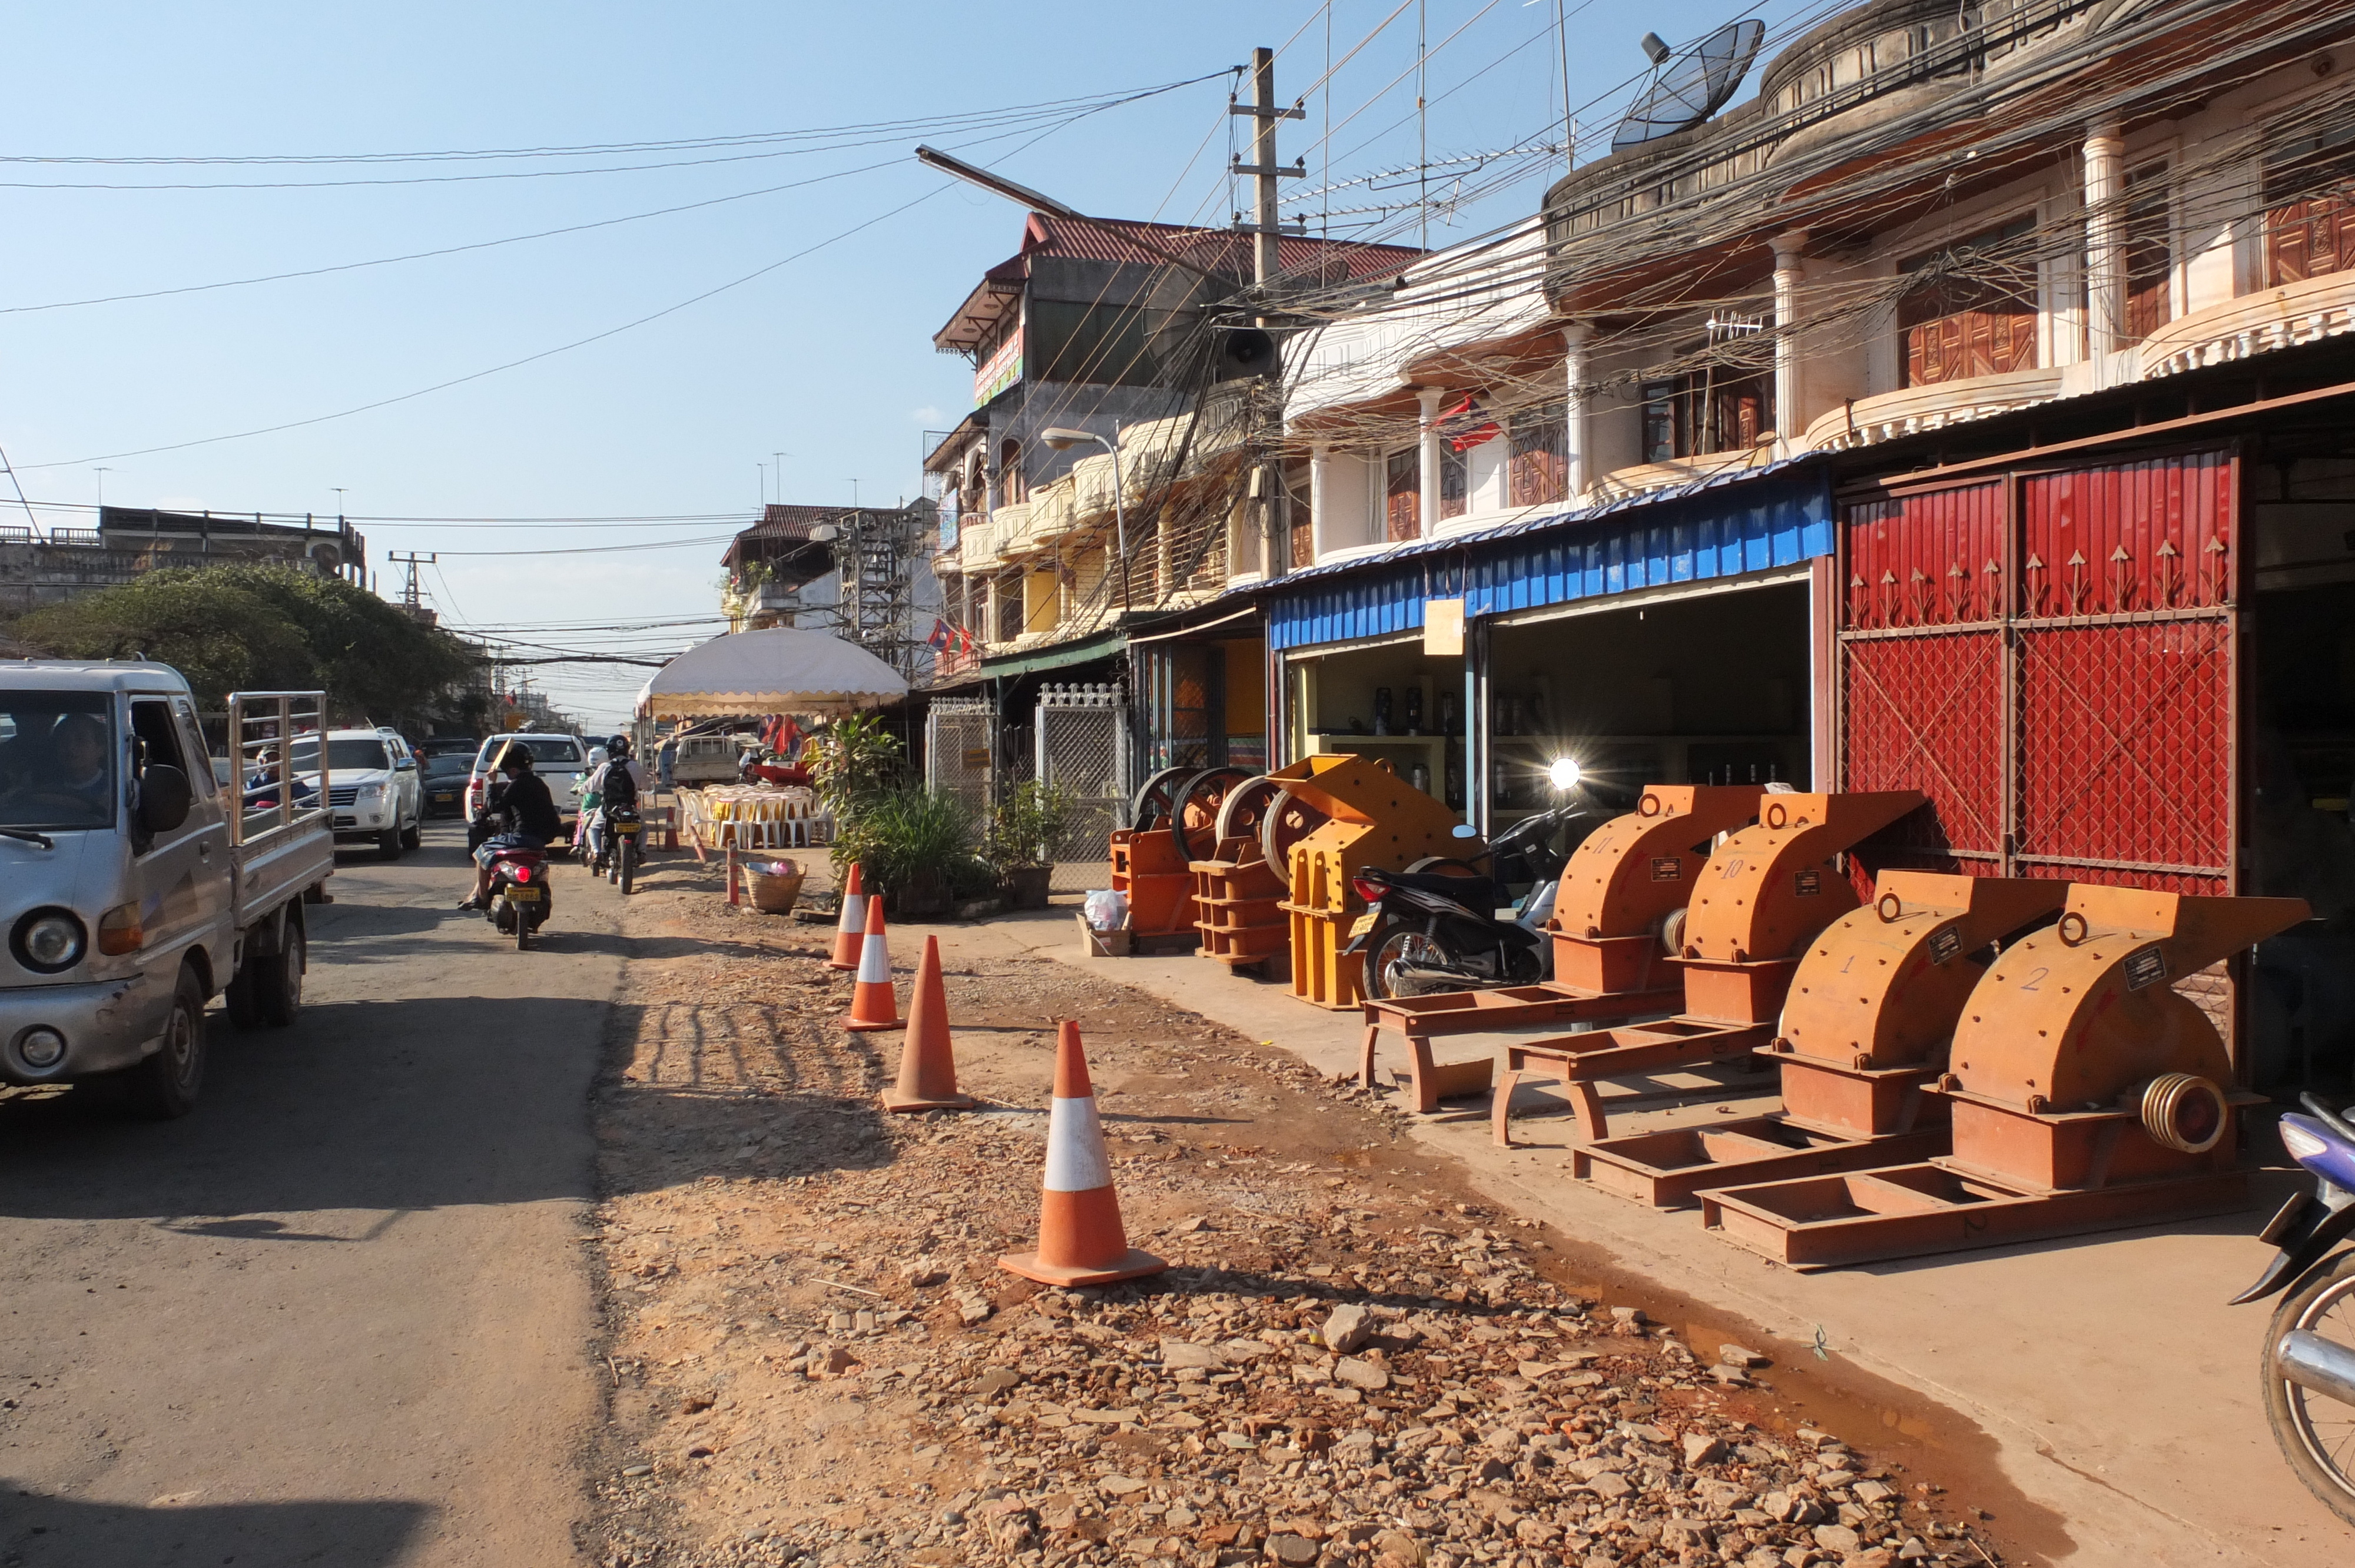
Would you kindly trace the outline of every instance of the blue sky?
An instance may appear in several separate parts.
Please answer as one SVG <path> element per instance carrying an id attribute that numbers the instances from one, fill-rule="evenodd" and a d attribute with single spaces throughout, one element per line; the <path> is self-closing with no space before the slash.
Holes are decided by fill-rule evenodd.
<path id="1" fill-rule="evenodd" d="M 923 170 L 907 154 L 930 139 L 1096 214 L 1220 223 L 1228 217 L 1226 78 L 1053 126 L 877 132 L 870 144 L 772 157 L 776 144 L 595 158 L 351 164 L 61 163 L 24 159 L 273 156 L 582 146 L 897 122 L 1109 93 L 1218 72 L 1291 37 L 1277 79 L 1287 101 L 1325 72 L 1327 11 L 1319 5 L 434 5 L 365 8 L 224 4 L 21 7 L 14 19 L 0 168 L 0 440 L 35 503 L 109 503 L 333 514 L 339 498 L 360 517 L 750 514 L 778 450 L 790 502 L 891 501 L 917 491 L 921 439 L 970 407 L 970 369 L 931 350 L 930 334 L 986 269 L 1017 248 L 1019 209 Z M 387 551 L 442 551 L 423 584 L 453 625 L 677 619 L 712 612 L 720 524 L 564 529 L 364 523 L 387 595 L 397 586 Z M 1557 130 L 1563 97 L 1553 0 L 1426 4 L 1433 159 L 1537 141 Z M 1415 161 L 1416 5 L 1348 0 L 1330 8 L 1333 57 L 1363 46 L 1282 130 L 1282 153 L 1338 180 Z M 1570 99 L 1603 134 L 1645 63 L 1634 41 L 1648 27 L 1678 44 L 1738 14 L 1730 4 L 1570 2 Z M 25 308 L 328 267 L 601 221 L 824 176 L 817 184 L 568 235 L 314 277 L 66 309 Z M 602 341 L 372 411 L 248 439 L 145 450 L 338 413 L 601 334 L 880 219 L 755 280 Z M 556 666 L 540 682 L 594 722 L 613 723 L 645 673 Z M 1443 245 L 1534 209 L 1544 180 L 1531 176 L 1432 229 Z M 566 549 L 665 540 L 659 551 L 463 558 L 458 550 Z M 493 180 L 448 175 L 718 159 L 682 166 Z M 308 188 L 152 188 L 303 182 Z"/>

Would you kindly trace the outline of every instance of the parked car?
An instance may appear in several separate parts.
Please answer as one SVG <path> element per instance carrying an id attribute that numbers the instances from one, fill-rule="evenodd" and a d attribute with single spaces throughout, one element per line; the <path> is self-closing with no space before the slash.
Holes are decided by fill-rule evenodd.
<path id="1" fill-rule="evenodd" d="M 470 751 L 424 757 L 420 768 L 425 814 L 429 816 L 463 815 L 465 810 L 466 786 L 474 767 L 474 754 Z"/>
<path id="2" fill-rule="evenodd" d="M 287 763 L 274 755 L 275 739 L 322 710 L 322 693 L 230 696 L 232 753 L 260 781 L 217 782 L 187 682 L 163 664 L 27 662 L 0 664 L 0 1082 L 25 1086 L 112 1078 L 133 1110 L 164 1118 L 192 1109 L 204 1076 L 207 1001 L 223 993 L 239 1025 L 293 1023 L 300 1002 L 307 952 L 304 910 L 335 870 L 329 809 L 287 786 Z"/>
<path id="3" fill-rule="evenodd" d="M 738 783 L 742 755 L 758 745 L 755 736 L 727 733 L 698 733 L 676 736 L 672 776 L 679 784 Z"/>
<path id="4" fill-rule="evenodd" d="M 581 789 L 589 770 L 589 747 L 579 736 L 527 732 L 493 736 L 484 741 L 475 756 L 466 787 L 464 814 L 470 824 L 481 816 L 484 808 L 492 764 L 507 744 L 522 745 L 530 750 L 535 768 L 549 785 L 552 798 L 569 825 L 577 821 Z"/>
<path id="5" fill-rule="evenodd" d="M 373 841 L 382 859 L 392 860 L 419 844 L 423 809 L 417 762 L 405 739 L 389 729 L 349 729 L 326 732 L 326 762 L 335 776 L 328 799 L 336 842 Z M 290 760 L 298 777 L 315 775 L 320 768 L 320 736 L 312 735 L 295 737 L 290 747 Z"/>

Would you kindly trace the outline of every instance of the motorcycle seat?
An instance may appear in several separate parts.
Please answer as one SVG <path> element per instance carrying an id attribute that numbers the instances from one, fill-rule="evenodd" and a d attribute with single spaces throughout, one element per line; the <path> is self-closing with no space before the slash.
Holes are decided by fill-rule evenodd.
<path id="1" fill-rule="evenodd" d="M 1469 877 L 1438 873 L 1383 873 L 1380 879 L 1392 885 L 1417 890 L 1460 902 L 1476 910 L 1486 911 L 1496 906 L 1497 891 L 1492 881 L 1485 876 Z"/>

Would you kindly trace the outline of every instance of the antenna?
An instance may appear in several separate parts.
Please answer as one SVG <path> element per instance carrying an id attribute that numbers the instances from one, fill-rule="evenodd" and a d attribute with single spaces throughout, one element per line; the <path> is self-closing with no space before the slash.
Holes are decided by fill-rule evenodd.
<path id="1" fill-rule="evenodd" d="M 422 609 L 418 571 L 419 565 L 433 565 L 438 559 L 437 553 L 391 552 L 388 557 L 390 563 L 407 567 L 407 577 L 402 598 L 402 607 L 413 613 Z"/>
<path id="2" fill-rule="evenodd" d="M 1726 25 L 1680 54 L 1673 55 L 1656 35 L 1646 34 L 1641 42 L 1658 71 L 1653 83 L 1631 106 L 1613 139 L 1614 154 L 1670 135 L 1703 122 L 1723 107 L 1739 87 L 1763 42 L 1765 25 L 1753 17 Z"/>

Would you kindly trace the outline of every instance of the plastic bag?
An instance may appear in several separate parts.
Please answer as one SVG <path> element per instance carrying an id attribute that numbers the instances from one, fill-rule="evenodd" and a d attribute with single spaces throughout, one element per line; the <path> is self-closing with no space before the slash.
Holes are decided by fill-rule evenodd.
<path id="1" fill-rule="evenodd" d="M 1127 899 L 1124 895 L 1115 890 L 1091 890 L 1084 895 L 1083 914 L 1092 930 L 1106 931 L 1120 928 L 1126 924 L 1128 910 Z"/>

